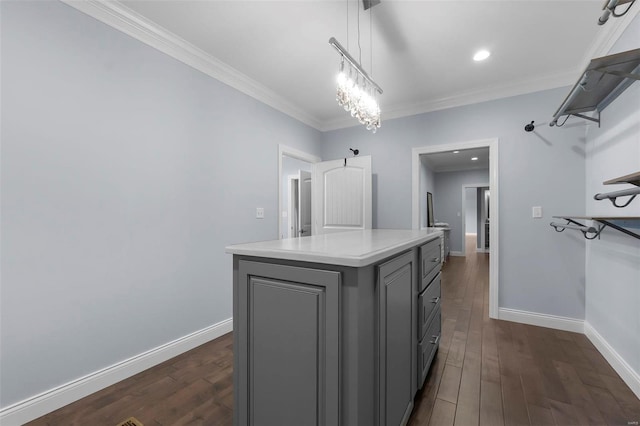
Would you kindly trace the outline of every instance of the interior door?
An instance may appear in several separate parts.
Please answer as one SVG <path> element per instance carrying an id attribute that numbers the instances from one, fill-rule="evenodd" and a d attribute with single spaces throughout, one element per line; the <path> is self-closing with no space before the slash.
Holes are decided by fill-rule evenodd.
<path id="1" fill-rule="evenodd" d="M 371 156 L 364 156 L 316 163 L 312 164 L 312 219 L 314 235 L 352 230 L 371 229 L 372 225 L 372 195 Z"/>
<path id="2" fill-rule="evenodd" d="M 298 212 L 299 236 L 308 236 L 312 235 L 312 216 L 311 212 L 312 184 L 311 186 L 312 178 L 311 172 L 299 170 L 299 175 L 298 186 L 299 190 L 298 197 Z"/>

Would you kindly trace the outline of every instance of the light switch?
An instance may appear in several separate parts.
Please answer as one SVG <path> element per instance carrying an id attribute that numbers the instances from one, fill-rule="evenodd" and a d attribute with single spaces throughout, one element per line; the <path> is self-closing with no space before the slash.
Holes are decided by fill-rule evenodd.
<path id="1" fill-rule="evenodd" d="M 258 207 L 256 210 L 256 218 L 259 219 L 264 219 L 264 208 Z"/>
<path id="2" fill-rule="evenodd" d="M 536 206 L 532 207 L 532 217 L 535 218 L 541 218 L 543 217 L 542 208 L 541 206 Z"/>

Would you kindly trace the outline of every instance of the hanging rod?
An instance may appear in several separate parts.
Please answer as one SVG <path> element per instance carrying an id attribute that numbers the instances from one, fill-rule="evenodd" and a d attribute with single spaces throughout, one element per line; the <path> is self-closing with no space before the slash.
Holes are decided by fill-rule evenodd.
<path id="1" fill-rule="evenodd" d="M 608 20 L 610 15 L 612 14 L 616 17 L 620 17 L 625 15 L 634 2 L 636 0 L 608 0 L 605 4 L 603 8 L 604 12 L 598 20 L 598 25 L 604 25 Z M 631 3 L 627 8 L 627 10 L 621 14 L 617 15 L 615 13 L 615 8 L 620 5 L 626 4 L 627 3 Z"/>
<path id="2" fill-rule="evenodd" d="M 586 239 L 592 240 L 599 236 L 603 228 L 602 226 L 598 229 L 592 226 L 587 226 L 579 223 L 571 219 L 567 218 L 562 218 L 568 221 L 566 224 L 554 222 L 551 222 L 550 225 L 558 232 L 562 232 L 566 229 L 572 229 L 581 231 Z M 595 234 L 591 237 L 586 234 Z"/>
<path id="3" fill-rule="evenodd" d="M 566 220 L 567 223 L 550 222 L 550 224 L 557 232 L 561 232 L 567 229 L 574 229 L 582 232 L 585 238 L 591 240 L 596 238 L 600 239 L 600 235 L 607 226 L 634 238 L 640 239 L 640 232 L 634 232 L 631 228 L 640 229 L 640 217 L 611 217 L 595 216 L 591 217 L 573 216 L 553 216 L 553 218 Z M 589 220 L 599 223 L 597 227 L 583 225 L 574 219 Z M 589 237 L 588 234 L 594 234 Z"/>
<path id="4" fill-rule="evenodd" d="M 333 46 L 343 58 L 347 60 L 369 83 L 373 85 L 376 90 L 382 95 L 383 91 L 380 87 L 366 72 L 361 66 L 348 52 L 333 36 L 329 40 L 329 44 Z"/>
<path id="5" fill-rule="evenodd" d="M 630 204 L 633 199 L 640 193 L 640 187 L 635 187 L 633 188 L 617 191 L 606 193 L 598 193 L 594 195 L 594 200 L 600 200 L 609 199 L 615 207 L 621 208 L 625 207 Z M 630 196 L 629 200 L 623 205 L 618 205 L 616 202 L 617 197 L 622 197 L 624 196 Z"/>

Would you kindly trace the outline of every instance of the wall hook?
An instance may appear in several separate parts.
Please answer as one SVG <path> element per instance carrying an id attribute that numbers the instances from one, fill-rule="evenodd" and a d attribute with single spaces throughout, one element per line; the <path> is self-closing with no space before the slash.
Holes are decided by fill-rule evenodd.
<path id="1" fill-rule="evenodd" d="M 359 150 L 357 149 L 350 148 L 350 151 L 352 151 L 354 155 L 355 156 L 359 155 Z"/>
<path id="2" fill-rule="evenodd" d="M 526 125 L 525 125 L 524 129 L 526 132 L 530 132 L 534 130 L 535 129 L 534 122 L 535 121 L 530 121 L 532 122 Z"/>

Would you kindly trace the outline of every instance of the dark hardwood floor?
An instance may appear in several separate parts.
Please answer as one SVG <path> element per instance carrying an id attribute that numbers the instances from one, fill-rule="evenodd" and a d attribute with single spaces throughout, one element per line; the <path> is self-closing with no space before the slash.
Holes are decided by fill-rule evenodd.
<path id="1" fill-rule="evenodd" d="M 584 335 L 490 319 L 488 315 L 488 255 L 476 253 L 471 245 L 466 257 L 451 257 L 443 268 L 442 287 L 442 336 L 441 345 L 424 387 L 416 396 L 410 425 L 490 425 L 637 425 L 640 420 L 640 402 Z M 135 417 L 146 426 L 171 425 L 231 425 L 233 403 L 232 380 L 232 336 L 228 334 L 222 337 L 29 423 L 29 425 L 115 425 L 131 416 Z"/>

